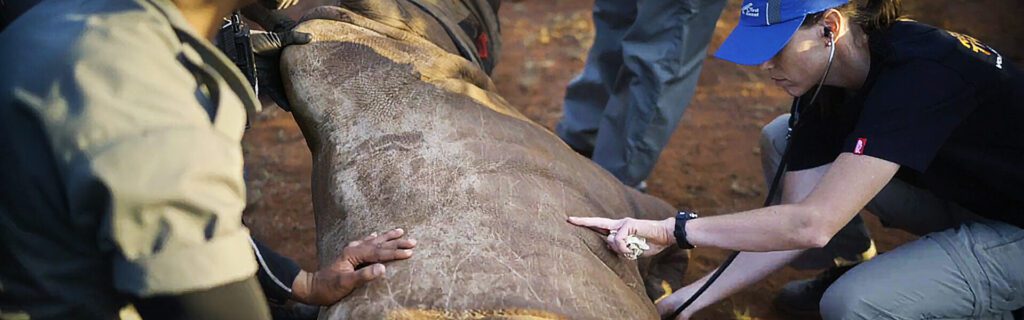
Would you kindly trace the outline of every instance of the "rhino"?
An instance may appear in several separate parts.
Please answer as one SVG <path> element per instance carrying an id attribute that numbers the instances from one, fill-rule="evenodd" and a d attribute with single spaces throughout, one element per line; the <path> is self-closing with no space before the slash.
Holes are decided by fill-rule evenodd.
<path id="1" fill-rule="evenodd" d="M 599 234 L 567 223 L 568 215 L 588 215 L 615 218 L 633 217 L 653 219 L 671 217 L 676 211 L 666 202 L 626 187 L 596 164 L 574 152 L 549 130 L 527 118 L 496 93 L 495 85 L 485 71 L 462 56 L 439 20 L 404 0 L 391 0 L 312 8 L 302 19 L 296 30 L 313 34 L 312 43 L 287 48 L 281 56 L 281 70 L 292 111 L 313 156 L 312 190 L 320 264 L 331 262 L 346 244 L 372 232 L 401 227 L 419 243 L 412 259 L 389 263 L 386 278 L 371 283 L 321 312 L 321 319 L 647 319 L 659 317 L 651 301 L 679 287 L 689 256 L 686 250 L 667 250 L 649 260 L 631 261 L 610 251 Z"/>

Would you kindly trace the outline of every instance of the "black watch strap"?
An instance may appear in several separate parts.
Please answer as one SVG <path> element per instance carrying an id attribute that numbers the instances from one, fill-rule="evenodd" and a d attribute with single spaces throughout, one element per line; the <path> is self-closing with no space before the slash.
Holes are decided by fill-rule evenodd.
<path id="1" fill-rule="evenodd" d="M 675 223 L 674 234 L 678 246 L 683 249 L 693 249 L 695 246 L 690 243 L 687 239 L 685 228 L 687 221 L 694 219 L 698 217 L 696 213 L 684 211 L 679 211 L 675 218 Z"/>

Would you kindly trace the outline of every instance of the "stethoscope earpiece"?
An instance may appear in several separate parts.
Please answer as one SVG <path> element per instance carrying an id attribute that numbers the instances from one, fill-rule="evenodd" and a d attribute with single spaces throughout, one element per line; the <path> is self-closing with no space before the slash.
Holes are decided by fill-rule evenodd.
<path id="1" fill-rule="evenodd" d="M 830 38 L 830 42 L 825 46 L 829 47 L 829 56 L 825 71 L 824 71 L 814 92 L 808 105 L 813 104 L 816 100 L 825 81 L 829 73 L 834 60 L 835 54 L 835 39 L 830 28 L 826 26 L 824 29 L 824 34 Z"/>
<path id="2" fill-rule="evenodd" d="M 734 261 L 739 252 L 733 252 L 723 263 L 699 289 L 689 298 L 685 301 L 670 314 L 662 317 L 662 319 L 672 319 L 679 315 L 683 310 L 689 306 L 699 297 L 713 284 L 725 269 Z M 825 44 L 830 50 L 827 65 L 811 97 L 810 102 L 805 105 L 809 106 L 814 104 L 829 74 L 835 58 L 835 46 L 836 40 L 830 27 L 826 26 L 822 35 L 829 38 L 829 42 Z M 786 170 L 788 160 L 790 151 L 789 144 L 783 153 L 782 161 L 777 168 L 773 181 L 771 182 L 764 206 L 769 206 L 774 198 L 783 174 Z M 801 97 L 795 97 L 791 109 L 791 116 L 789 120 L 789 132 L 788 139 L 796 128 L 798 124 L 801 111 Z"/>
<path id="3" fill-rule="evenodd" d="M 833 35 L 832 31 L 830 27 L 826 26 L 823 30 L 823 36 L 829 38 L 829 43 L 825 44 L 828 46 L 834 46 L 836 41 Z"/>

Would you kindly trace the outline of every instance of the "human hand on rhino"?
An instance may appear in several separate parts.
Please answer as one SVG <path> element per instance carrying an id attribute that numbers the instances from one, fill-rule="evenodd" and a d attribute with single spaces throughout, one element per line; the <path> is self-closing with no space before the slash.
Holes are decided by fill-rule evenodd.
<path id="1" fill-rule="evenodd" d="M 667 247 L 676 243 L 673 232 L 674 228 L 674 217 L 663 220 L 647 220 L 627 218 L 614 220 L 606 218 L 592 217 L 569 217 L 567 221 L 577 226 L 586 227 L 606 236 L 605 240 L 610 249 L 616 252 L 628 256 L 634 251 L 628 246 L 628 237 L 634 236 L 646 239 L 649 249 L 643 251 L 641 256 L 646 257 L 656 255 Z"/>
<path id="2" fill-rule="evenodd" d="M 631 235 L 647 239 L 650 249 L 643 252 L 642 256 L 647 257 L 656 255 L 666 248 L 677 244 L 674 232 L 676 221 L 674 217 L 661 220 L 648 220 L 628 218 L 614 220 L 605 218 L 591 217 L 569 217 L 568 221 L 575 225 L 588 228 L 606 236 L 605 240 L 611 250 L 621 254 L 628 255 L 631 251 L 627 246 L 626 238 Z M 695 287 L 691 285 L 678 289 L 670 295 L 658 301 L 657 306 L 658 313 L 663 317 L 673 314 L 674 310 L 694 294 Z M 674 320 L 686 320 L 691 318 L 694 310 L 685 310 L 674 318 Z"/>
<path id="3" fill-rule="evenodd" d="M 292 286 L 293 300 L 312 305 L 332 305 L 349 294 L 355 289 L 384 275 L 386 270 L 383 263 L 410 258 L 417 243 L 416 239 L 402 238 L 405 233 L 404 229 L 393 229 L 380 235 L 373 233 L 358 241 L 350 242 L 342 251 L 341 255 L 332 263 L 328 266 L 312 273 L 300 271 Z"/>

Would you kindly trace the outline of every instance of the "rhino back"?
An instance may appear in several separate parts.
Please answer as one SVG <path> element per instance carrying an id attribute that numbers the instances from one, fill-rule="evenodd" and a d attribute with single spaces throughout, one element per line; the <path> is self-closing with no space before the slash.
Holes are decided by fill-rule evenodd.
<path id="1" fill-rule="evenodd" d="M 329 310 L 331 318 L 531 317 L 538 318 L 651 318 L 656 316 L 634 263 L 611 254 L 598 234 L 565 223 L 566 215 L 634 216 L 637 205 L 614 178 L 571 150 L 546 129 L 526 119 L 493 91 L 493 84 L 477 67 L 424 41 L 404 37 L 380 26 L 349 16 L 347 22 L 321 19 L 304 21 L 298 29 L 316 35 L 312 44 L 288 48 L 282 60 L 295 115 L 314 156 L 313 189 L 320 263 L 332 260 L 345 244 L 371 232 L 401 227 L 420 242 L 412 259 L 388 264 L 387 278 L 361 288 Z"/>

